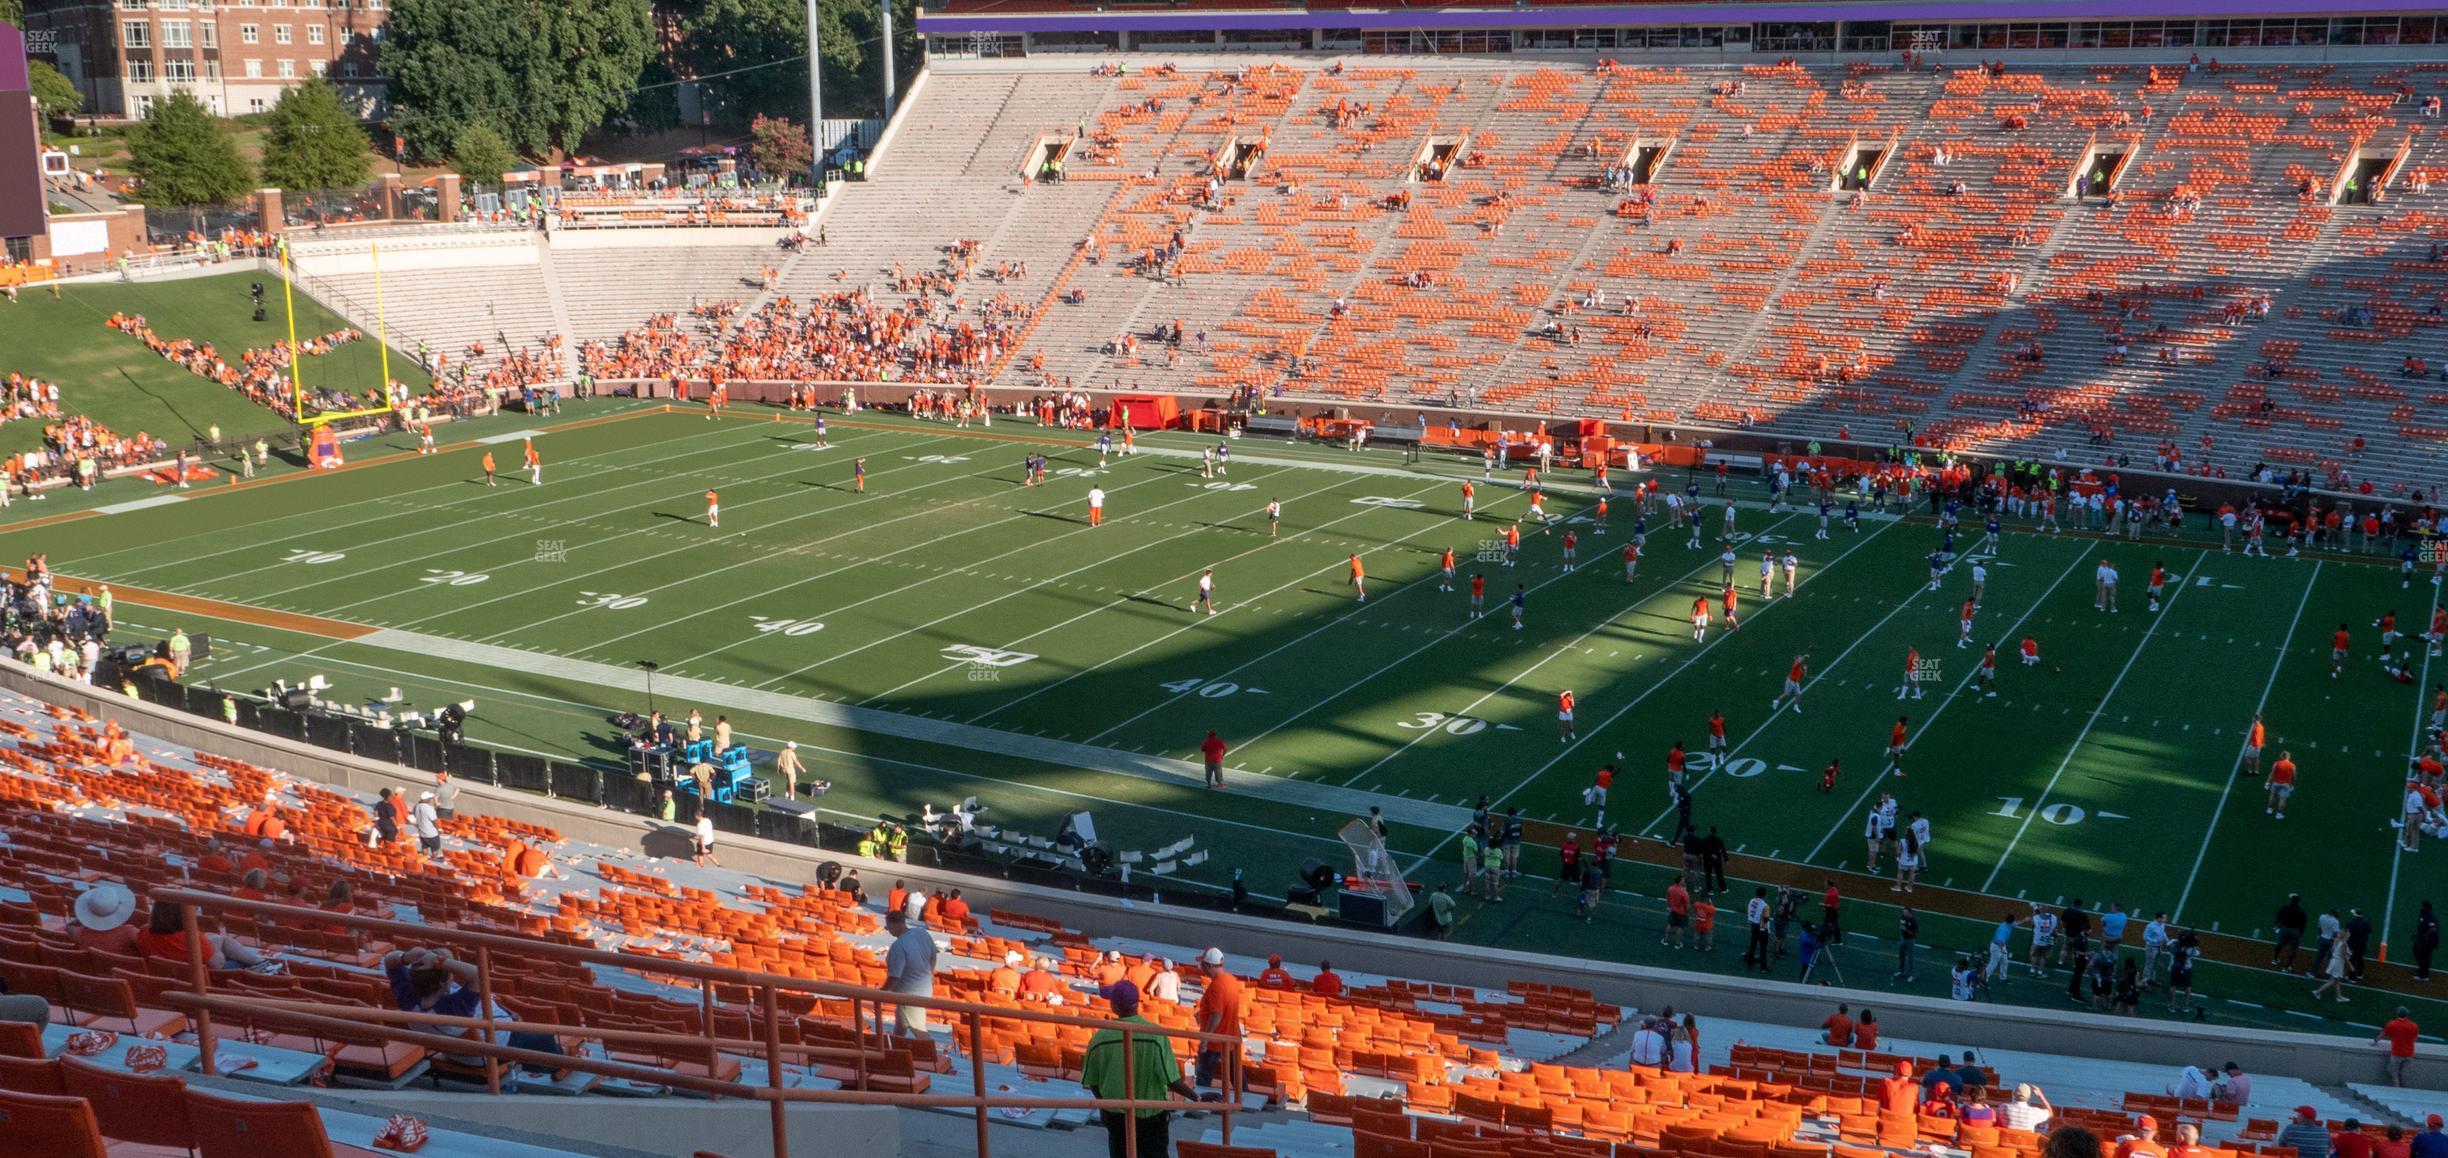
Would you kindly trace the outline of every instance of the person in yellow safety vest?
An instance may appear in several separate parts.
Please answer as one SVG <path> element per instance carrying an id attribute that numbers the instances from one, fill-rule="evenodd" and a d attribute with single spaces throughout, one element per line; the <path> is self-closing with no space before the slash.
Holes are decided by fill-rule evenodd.
<path id="1" fill-rule="evenodd" d="M 890 858 L 898 862 L 907 863 L 908 834 L 905 828 L 895 825 L 887 833 L 887 846 Z"/>
<path id="2" fill-rule="evenodd" d="M 168 642 L 168 655 L 171 665 L 171 677 L 175 679 L 182 678 L 188 665 L 192 650 L 192 645 L 182 629 L 175 629 Z"/>
<path id="3" fill-rule="evenodd" d="M 856 848 L 857 855 L 863 858 L 870 858 L 876 855 L 878 842 L 876 830 L 871 829 L 861 835 Z"/>
<path id="4" fill-rule="evenodd" d="M 221 707 L 224 720 L 229 725 L 235 727 L 238 722 L 238 706 L 233 696 L 225 694 Z"/>

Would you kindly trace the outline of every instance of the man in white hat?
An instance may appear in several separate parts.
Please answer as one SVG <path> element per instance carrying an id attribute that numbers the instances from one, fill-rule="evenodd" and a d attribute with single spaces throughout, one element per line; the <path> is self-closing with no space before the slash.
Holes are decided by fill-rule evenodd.
<path id="1" fill-rule="evenodd" d="M 798 744 L 794 741 L 790 741 L 776 759 L 774 769 L 775 775 L 783 781 L 788 799 L 795 800 L 798 779 L 804 771 L 804 767 L 797 753 Z"/>
<path id="2" fill-rule="evenodd" d="M 420 848 L 428 857 L 439 858 L 443 849 L 435 793 L 429 790 L 420 793 L 418 801 L 411 809 L 410 819 Z"/>
<path id="3" fill-rule="evenodd" d="M 112 880 L 96 883 L 79 896 L 73 906 L 74 923 L 69 932 L 78 948 L 93 949 L 130 956 L 141 956 L 137 931 L 131 923 L 137 909 L 136 897 L 123 885 Z"/>
<path id="4" fill-rule="evenodd" d="M 1225 967 L 1225 956 L 1221 948 L 1211 947 L 1202 954 L 1200 962 L 1205 981 L 1203 992 L 1196 1007 L 1196 1024 L 1200 1032 L 1238 1037 L 1241 1032 L 1243 1004 L 1243 983 Z M 1198 1085 L 1204 1087 L 1216 1085 L 1226 1079 L 1222 1047 L 1201 1042 L 1195 1063 Z"/>

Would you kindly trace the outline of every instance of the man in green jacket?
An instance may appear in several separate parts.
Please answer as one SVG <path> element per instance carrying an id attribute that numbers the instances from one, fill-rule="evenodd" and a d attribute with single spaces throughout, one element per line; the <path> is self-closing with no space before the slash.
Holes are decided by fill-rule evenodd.
<path id="1" fill-rule="evenodd" d="M 1086 1047 L 1081 1082 L 1093 1097 L 1112 1099 L 1161 1099 L 1169 1092 L 1193 1101 L 1201 1100 L 1197 1090 L 1182 1076 L 1170 1038 L 1154 1033 L 1132 1033 L 1126 1046 L 1122 1029 L 1097 1030 Z M 1127 1118 L 1137 1136 L 1137 1154 L 1142 1158 L 1162 1158 L 1172 1152 L 1167 1124 L 1170 1112 L 1160 1109 L 1143 1109 L 1132 1112 L 1099 1111 L 1107 1132 L 1111 1158 L 1126 1158 L 1130 1137 L 1124 1132 Z M 1140 993 L 1130 981 L 1118 981 L 1105 992 L 1120 1022 L 1155 1028 L 1139 1015 Z"/>

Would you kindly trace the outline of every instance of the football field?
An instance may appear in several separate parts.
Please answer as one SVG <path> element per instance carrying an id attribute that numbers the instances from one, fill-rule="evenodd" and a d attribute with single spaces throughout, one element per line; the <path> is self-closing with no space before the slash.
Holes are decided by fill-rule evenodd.
<path id="1" fill-rule="evenodd" d="M 1923 906 L 1927 951 L 1977 946 L 1999 915 L 2080 898 L 2250 941 L 2290 891 L 2312 908 L 2361 908 L 2402 957 L 2417 902 L 2443 893 L 2448 848 L 2398 852 L 2393 829 L 2409 754 L 2425 739 L 2428 689 L 2448 674 L 2414 642 L 2412 686 L 2381 674 L 2378 617 L 2421 632 L 2441 590 L 2379 558 L 2245 559 L 2196 542 L 2037 534 L 2011 519 L 1965 648 L 1957 647 L 1969 560 L 1929 584 L 1930 520 L 1868 516 L 1821 539 L 1815 512 L 1770 513 L 1757 480 L 1740 480 L 1730 541 L 1712 505 L 1703 548 L 1654 513 L 1636 579 L 1621 562 L 1638 513 L 1626 498 L 1599 529 L 1585 475 L 1569 474 L 1546 499 L 1551 529 L 1524 522 L 1518 567 L 1494 549 L 1530 502 L 1508 477 L 1479 485 L 1477 519 L 1460 519 L 1460 485 L 1478 464 L 1249 439 L 1232 442 L 1228 474 L 1205 477 L 1192 435 L 1158 435 L 1105 464 L 1087 436 L 1022 424 L 963 430 L 893 417 L 833 417 L 827 446 L 804 420 L 758 412 L 720 421 L 646 406 L 533 430 L 543 483 L 517 469 L 528 428 L 505 418 L 456 433 L 484 438 L 420 458 L 405 435 L 352 444 L 350 470 L 175 492 L 118 491 L 74 512 L 17 507 L 0 558 L 45 552 L 60 575 L 113 586 L 125 625 L 212 632 L 216 650 L 190 680 L 242 691 L 323 674 L 341 699 L 478 700 L 470 738 L 570 758 L 622 760 L 609 713 L 646 706 L 725 715 L 760 749 L 796 740 L 842 812 L 899 816 L 977 795 L 1005 827 L 1050 835 L 1062 814 L 1088 809 L 1117 850 L 1152 850 L 1189 836 L 1211 856 L 1168 877 L 1182 888 L 1217 890 L 1241 867 L 1254 894 L 1277 895 L 1306 858 L 1341 859 L 1335 828 L 1377 805 L 1414 880 L 1455 882 L 1457 833 L 1480 796 L 1531 820 L 1524 879 L 1503 906 L 1467 900 L 1463 938 L 1674 964 L 1645 943 L 1665 869 L 1618 873 L 1621 913 L 1587 929 L 1546 894 L 1557 842 L 1602 823 L 1584 791 L 1602 764 L 1621 764 L 1603 823 L 1661 841 L 1676 827 L 1662 769 L 1678 740 L 1692 751 L 1693 819 L 1736 847 L 1738 878 L 1844 885 L 1848 928 L 1883 936 L 1900 898 Z M 1883 793 L 1932 822 L 1929 865 L 1910 899 L 1865 876 L 1864 821 Z M 2265 811 L 2265 782 L 2238 767 L 2254 712 L 2302 772 L 2283 821 Z M 1730 543 L 1742 626 L 1692 637 L 1693 600 L 1718 605 Z M 1197 747 L 1211 728 L 1231 746 L 1225 792 L 1198 786 Z M 2298 986 L 2239 966 L 2223 990 L 2272 1007 Z M 1760 594 L 1759 561 L 1766 550 L 1796 556 L 1798 585 Z M 1769 711 L 1796 656 L 1809 657 L 1801 708 Z M 2105 559 L 2124 576 L 2117 611 L 2096 609 L 2094 572 Z M 1974 686 L 1983 644 L 1999 648 L 1995 696 Z M 2343 622 L 2354 639 L 2342 676 L 2331 678 L 2330 637 Z M 1899 773 L 1882 770 L 1898 716 L 1911 736 Z M 1723 941 L 1739 947 L 1742 888 L 1726 899 Z M 1053 455 L 1046 486 L 1022 485 L 1030 451 Z M 1213 569 L 1217 615 L 1193 613 L 1198 579 Z M 1730 752 L 1707 755 L 1708 717 L 1723 712 Z M 2171 577 L 2155 613 L 2142 590 L 2155 564 Z M 1575 737 L 1559 734 L 1558 694 L 1577 697 Z M 1458 554 L 1458 591 L 1441 590 L 1438 557 Z M 1471 576 L 1486 578 L 1487 615 L 1468 613 Z M 1944 985 L 1944 964 L 1924 962 L 1916 992 Z M 489 488 L 476 462 L 487 448 L 504 468 Z M 1347 581 L 1354 554 L 1367 570 L 1365 602 Z M 1105 491 L 1103 525 L 1088 522 L 1089 487 Z M 2255 951 L 2229 939 L 2215 955 L 2241 962 Z"/>

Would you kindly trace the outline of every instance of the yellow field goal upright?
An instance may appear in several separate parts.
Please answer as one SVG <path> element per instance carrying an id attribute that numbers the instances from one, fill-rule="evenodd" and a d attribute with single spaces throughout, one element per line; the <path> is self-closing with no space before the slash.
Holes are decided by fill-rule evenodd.
<path id="1" fill-rule="evenodd" d="M 370 336 L 377 348 L 380 362 L 380 376 L 376 393 L 384 401 L 381 405 L 356 409 L 309 413 L 302 376 L 303 354 L 298 340 L 294 293 L 294 278 L 288 241 L 284 236 L 279 244 L 288 338 L 288 367 L 292 393 L 293 414 L 300 428 L 312 429 L 337 421 L 359 417 L 387 415 L 393 410 L 388 358 L 389 346 L 383 314 L 382 286 L 378 243 L 372 246 L 377 312 L 375 332 Z"/>

